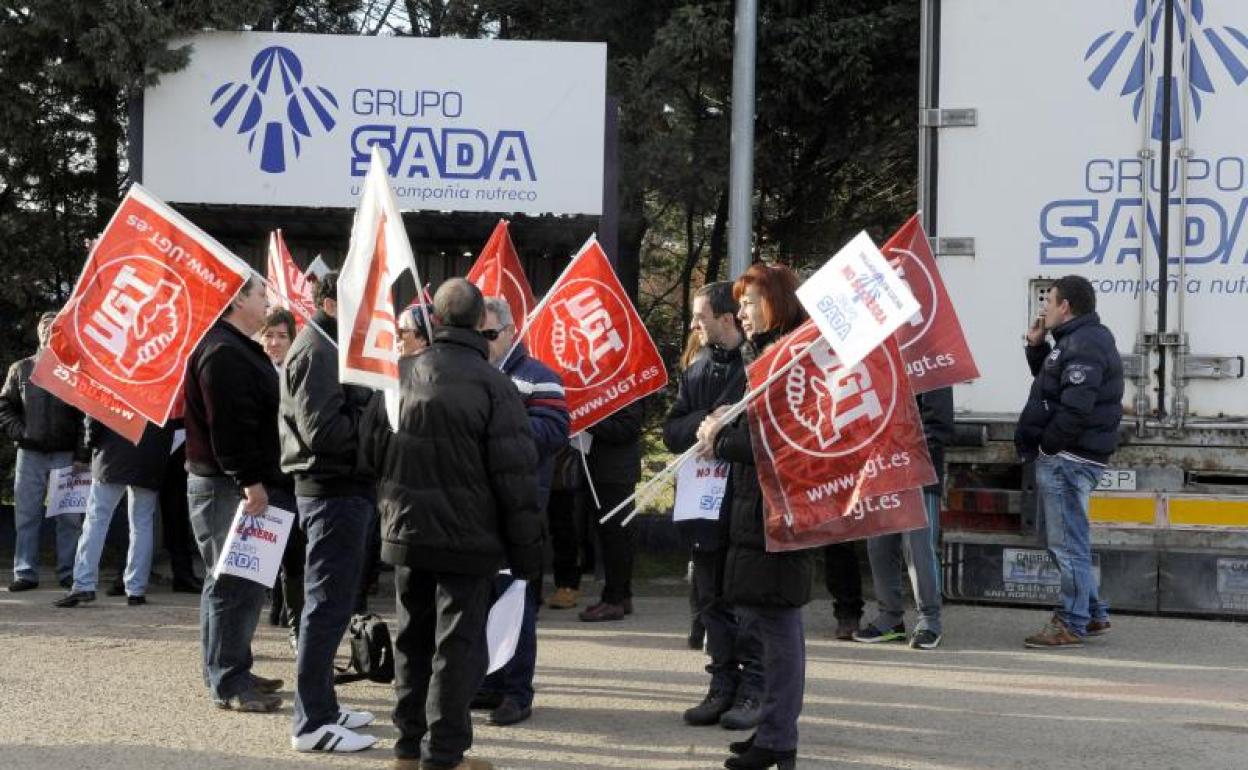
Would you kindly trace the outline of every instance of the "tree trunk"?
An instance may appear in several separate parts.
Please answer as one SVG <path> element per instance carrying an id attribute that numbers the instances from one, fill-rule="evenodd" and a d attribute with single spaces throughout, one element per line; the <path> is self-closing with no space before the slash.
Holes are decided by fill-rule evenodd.
<path id="1" fill-rule="evenodd" d="M 712 228 L 705 282 L 709 284 L 719 280 L 719 275 L 726 253 L 726 237 L 728 214 L 728 189 L 721 190 L 717 204 L 715 218 Z M 729 275 L 730 280 L 735 277 Z"/>

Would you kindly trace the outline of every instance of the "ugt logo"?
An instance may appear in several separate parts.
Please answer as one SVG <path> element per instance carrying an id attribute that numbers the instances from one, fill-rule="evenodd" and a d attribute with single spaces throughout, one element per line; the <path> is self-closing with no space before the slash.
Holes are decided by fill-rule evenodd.
<path id="1" fill-rule="evenodd" d="M 1147 88 L 1153 88 L 1150 136 L 1155 140 L 1161 140 L 1163 132 L 1162 99 L 1166 88 L 1170 88 L 1171 102 L 1170 133 L 1172 141 L 1183 137 L 1183 110 L 1178 76 L 1172 76 L 1169 85 L 1165 81 L 1160 56 L 1164 44 L 1165 4 L 1159 0 L 1135 0 L 1132 29 L 1105 31 L 1092 42 L 1083 59 L 1094 67 L 1087 78 L 1096 91 L 1104 90 L 1121 63 L 1130 60 L 1130 65 L 1119 75 L 1122 83 L 1118 96 L 1133 96 L 1133 112 L 1136 122 L 1140 120 Z M 1190 0 L 1190 13 L 1181 2 L 1174 3 L 1174 50 L 1176 71 L 1184 68 L 1183 53 L 1190 35 L 1191 48 L 1189 69 L 1191 105 L 1196 121 L 1202 117 L 1204 95 L 1214 95 L 1216 88 L 1206 61 L 1215 57 L 1235 85 L 1242 85 L 1248 77 L 1248 36 L 1244 31 L 1228 26 L 1219 26 L 1206 22 L 1206 0 Z M 1155 74 L 1154 84 L 1145 84 L 1145 69 Z"/>
<path id="2" fill-rule="evenodd" d="M 329 90 L 320 86 L 313 88 L 302 84 L 304 66 L 291 50 L 282 46 L 270 46 L 261 50 L 253 60 L 250 70 L 250 82 L 226 82 L 213 93 L 210 102 L 217 110 L 211 119 L 221 129 L 233 118 L 238 118 L 236 134 L 247 134 L 248 152 L 256 153 L 259 138 L 259 164 L 262 171 L 279 174 L 286 170 L 289 148 L 297 158 L 301 153 L 303 139 L 313 137 L 313 126 L 309 120 L 309 113 L 325 132 L 332 130 L 336 122 L 331 111 L 338 109 L 338 101 Z"/>
<path id="3" fill-rule="evenodd" d="M 839 457 L 856 453 L 875 441 L 891 420 L 896 399 L 897 369 L 887 351 L 881 346 L 853 367 L 846 368 L 828 344 L 815 330 L 815 338 L 796 339 L 786 344 L 790 347 L 772 361 L 772 371 L 794 356 L 804 357 L 785 374 L 783 396 L 769 394 L 766 405 L 772 425 L 790 446 L 806 454 L 821 457 Z"/>
<path id="4" fill-rule="evenodd" d="M 78 336 L 83 351 L 95 363 L 120 380 L 137 384 L 155 382 L 169 375 L 177 363 L 177 357 L 164 353 L 185 342 L 187 321 L 190 316 L 189 300 L 185 285 L 179 275 L 154 259 L 141 256 L 130 256 L 101 265 L 95 279 L 109 288 L 102 302 L 88 312 L 78 325 Z"/>
<path id="5" fill-rule="evenodd" d="M 604 304 L 604 298 L 619 305 L 619 301 L 606 286 L 596 281 L 583 280 L 570 282 L 566 299 L 555 300 L 551 305 L 554 318 L 551 331 L 552 349 L 561 368 L 579 378 L 581 386 L 588 387 L 606 379 L 602 373 L 611 363 L 617 363 L 616 370 L 623 364 L 623 357 L 628 348 L 627 342 L 613 323 L 613 315 Z M 616 317 L 622 317 L 624 313 L 616 312 Z M 573 289 L 578 283 L 584 286 Z"/>

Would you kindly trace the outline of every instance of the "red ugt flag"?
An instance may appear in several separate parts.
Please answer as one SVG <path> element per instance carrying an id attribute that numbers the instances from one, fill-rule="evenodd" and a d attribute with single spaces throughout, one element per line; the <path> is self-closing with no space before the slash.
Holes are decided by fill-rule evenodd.
<path id="1" fill-rule="evenodd" d="M 282 307 L 294 313 L 297 328 L 302 329 L 306 319 L 315 313 L 314 291 L 315 284 L 294 262 L 284 242 L 281 230 L 279 229 L 271 233 L 268 246 L 266 277 L 271 288 L 266 292 L 270 308 Z M 291 306 L 297 304 L 299 309 Z"/>
<path id="2" fill-rule="evenodd" d="M 104 424 L 115 432 L 137 445 L 141 439 L 148 421 L 110 391 L 82 372 L 72 370 L 61 363 L 50 348 L 46 348 L 39 354 L 31 376 L 32 382 L 58 398 Z"/>
<path id="3" fill-rule="evenodd" d="M 571 433 L 580 432 L 633 402 L 667 385 L 667 373 L 657 348 L 596 239 L 591 237 L 548 293 L 526 329 L 524 339 L 531 354 L 562 376 L 571 419 Z"/>
<path id="4" fill-rule="evenodd" d="M 509 234 L 508 221 L 500 219 L 478 258 L 467 274 L 467 279 L 479 288 L 486 297 L 495 296 L 504 298 L 510 307 L 517 326 L 516 332 L 517 338 L 523 335 L 528 314 L 534 309 L 537 303 Z"/>
<path id="5" fill-rule="evenodd" d="M 766 529 L 769 550 L 781 550 L 856 539 L 922 526 L 926 521 L 921 498 L 902 493 L 934 482 L 937 478 L 927 451 L 921 421 L 896 342 L 890 338 L 853 367 L 845 368 L 811 321 L 776 343 L 747 370 L 752 389 L 761 385 L 772 374 L 796 357 L 800 360 L 748 406 L 755 457 L 766 505 Z"/>
<path id="6" fill-rule="evenodd" d="M 81 374 L 115 396 L 150 421 L 163 426 L 180 392 L 190 354 L 251 273 L 245 263 L 139 185 L 134 184 L 100 237 L 69 300 L 52 325 L 49 346 L 63 367 Z"/>
<path id="7" fill-rule="evenodd" d="M 941 278 L 926 235 L 916 213 L 880 250 L 888 260 L 899 260 L 898 271 L 908 284 L 921 307 L 920 311 L 895 331 L 914 392 L 921 393 L 979 378 L 979 372 L 973 359 L 954 308 Z"/>

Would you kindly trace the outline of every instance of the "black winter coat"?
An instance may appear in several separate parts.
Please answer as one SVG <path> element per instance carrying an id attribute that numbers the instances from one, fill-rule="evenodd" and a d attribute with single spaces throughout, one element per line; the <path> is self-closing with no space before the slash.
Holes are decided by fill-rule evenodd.
<path id="1" fill-rule="evenodd" d="M 171 422 L 163 428 L 148 422 L 138 445 L 133 444 L 128 440 L 94 419 L 88 419 L 86 428 L 87 444 L 92 448 L 91 475 L 94 480 L 108 483 L 139 487 L 154 491 L 160 490 L 168 460 L 171 453 L 174 430 Z"/>
<path id="2" fill-rule="evenodd" d="M 715 440 L 714 451 L 716 457 L 731 463 L 721 520 L 727 531 L 727 553 L 724 561 L 721 591 L 728 604 L 756 607 L 791 608 L 803 607 L 810 600 L 814 566 L 812 551 L 766 552 L 763 498 L 752 451 L 748 414 L 743 414 L 731 423 L 722 427 Z M 759 354 L 779 336 L 765 333 L 755 337 Z"/>
<path id="3" fill-rule="evenodd" d="M 37 358 L 37 354 L 16 362 L 9 368 L 3 388 L 0 392 L 0 428 L 19 448 L 43 452 L 75 451 L 80 459 L 86 459 L 82 449 L 83 427 L 83 414 L 30 381 Z"/>
<path id="4" fill-rule="evenodd" d="M 1118 446 L 1124 388 L 1122 363 L 1112 332 L 1101 323 L 1098 314 L 1092 312 L 1071 319 L 1052 330 L 1055 347 L 1046 342 L 1025 348 L 1028 363 L 1035 378 L 1016 428 L 1015 443 L 1020 455 L 1025 461 L 1034 459 L 1039 451 L 1052 456 L 1064 451 L 1094 462 L 1105 463 Z"/>
<path id="5" fill-rule="evenodd" d="M 419 356 L 401 361 L 401 401 L 398 433 L 391 433 L 381 407 L 370 408 L 363 436 L 365 454 L 377 469 L 383 560 L 432 572 L 489 575 L 509 566 L 518 577 L 534 578 L 540 574 L 542 553 L 542 523 L 537 506 L 536 453 L 527 414 L 514 384 L 487 360 L 487 343 L 475 330 L 437 327 L 432 346 Z"/>
<path id="6" fill-rule="evenodd" d="M 590 477 L 595 485 L 606 485 L 610 484 L 636 486 L 641 476 L 641 456 L 640 439 L 644 414 L 644 409 L 641 401 L 636 401 L 585 430 L 594 438 L 586 458 Z"/>
<path id="7" fill-rule="evenodd" d="M 294 478 L 295 494 L 312 497 L 357 496 L 372 499 L 374 495 L 374 479 L 361 463 L 360 437 L 362 413 L 375 396 L 371 389 L 339 383 L 338 350 L 312 326 L 308 324 L 300 331 L 289 350 L 281 373 L 279 430 L 281 445 L 281 470 Z M 331 337 L 337 337 L 337 320 L 318 310 L 312 320 Z"/>
<path id="8" fill-rule="evenodd" d="M 946 447 L 951 443 L 954 430 L 954 408 L 952 388 L 946 387 L 917 395 L 916 400 L 921 417 L 928 451 L 937 474 L 937 482 L 924 489 L 941 495 L 945 473 L 944 460 Z"/>
<path id="9" fill-rule="evenodd" d="M 740 346 L 731 350 L 710 346 L 679 376 L 677 396 L 663 425 L 663 441 L 669 451 L 682 454 L 696 443 L 698 428 L 706 416 L 720 406 L 733 404 L 744 395 L 746 380 Z M 707 520 L 688 520 L 676 523 L 678 531 L 693 550 L 703 552 L 716 551 L 721 545 L 719 522 Z"/>
<path id="10" fill-rule="evenodd" d="M 227 321 L 218 320 L 205 336 L 189 359 L 185 387 L 186 465 L 187 472 L 200 476 L 229 476 L 242 488 L 261 481 L 268 488 L 290 491 L 290 480 L 280 471 L 280 450 L 278 432 L 279 388 L 276 368 L 260 346 Z"/>

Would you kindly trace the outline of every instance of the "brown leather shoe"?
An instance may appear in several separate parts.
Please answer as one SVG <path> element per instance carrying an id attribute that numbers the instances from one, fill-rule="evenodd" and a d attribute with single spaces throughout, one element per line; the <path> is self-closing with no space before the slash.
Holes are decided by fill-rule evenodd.
<path id="1" fill-rule="evenodd" d="M 579 590 L 568 587 L 556 587 L 555 594 L 547 601 L 547 606 L 552 609 L 571 609 L 576 607 L 579 597 Z"/>
<path id="2" fill-rule="evenodd" d="M 1041 631 L 1026 638 L 1025 646 L 1029 648 L 1049 649 L 1078 648 L 1083 647 L 1083 639 L 1077 635 L 1055 614 Z"/>
<path id="3" fill-rule="evenodd" d="M 1105 634 L 1112 628 L 1112 623 L 1107 617 L 1105 620 L 1099 620 L 1093 619 L 1088 622 L 1085 635 L 1090 637 L 1101 636 Z"/>

